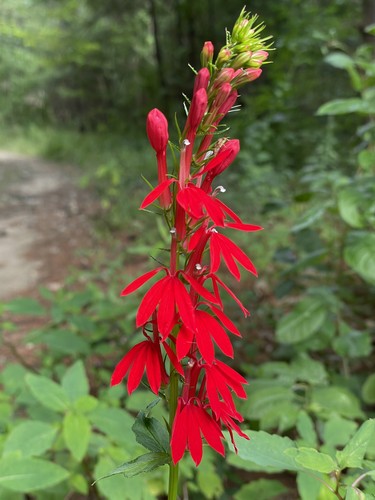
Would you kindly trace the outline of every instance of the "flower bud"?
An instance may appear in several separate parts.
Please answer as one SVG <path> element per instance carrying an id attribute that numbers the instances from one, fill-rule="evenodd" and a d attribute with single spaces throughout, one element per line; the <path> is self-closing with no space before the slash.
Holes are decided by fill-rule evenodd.
<path id="1" fill-rule="evenodd" d="M 201 62 L 202 68 L 207 66 L 212 62 L 214 51 L 214 47 L 211 41 L 206 41 L 203 46 L 201 53 Z"/>
<path id="2" fill-rule="evenodd" d="M 232 90 L 232 87 L 230 83 L 224 83 L 219 89 L 217 94 L 212 105 L 211 109 L 216 110 L 220 109 L 221 105 L 222 106 L 229 96 Z"/>
<path id="3" fill-rule="evenodd" d="M 232 68 L 227 67 L 222 69 L 221 69 L 216 78 L 214 84 L 214 88 L 218 88 L 219 87 L 223 84 L 231 81 L 233 77 L 234 73 L 234 69 Z"/>
<path id="4" fill-rule="evenodd" d="M 196 130 L 201 122 L 206 111 L 208 102 L 207 92 L 204 88 L 200 88 L 195 94 L 194 93 L 189 112 L 187 123 L 188 127 L 192 130 Z"/>
<path id="5" fill-rule="evenodd" d="M 217 123 L 226 115 L 233 106 L 237 100 L 238 94 L 237 90 L 234 89 L 230 94 L 227 99 L 219 109 L 218 112 L 218 117 Z"/>
<path id="6" fill-rule="evenodd" d="M 251 55 L 252 55 L 251 51 L 247 51 L 240 53 L 234 60 L 231 66 L 235 69 L 236 69 L 248 66 L 251 60 Z"/>
<path id="7" fill-rule="evenodd" d="M 227 49 L 223 47 L 220 51 L 217 58 L 216 63 L 217 67 L 219 67 L 223 66 L 226 62 L 230 61 L 232 54 L 231 50 Z"/>
<path id="8" fill-rule="evenodd" d="M 251 65 L 253 65 L 253 63 L 256 63 L 260 65 L 268 58 L 269 54 L 267 51 L 262 50 L 258 50 L 258 51 L 253 52 L 251 58 Z"/>
<path id="9" fill-rule="evenodd" d="M 166 118 L 163 113 L 156 108 L 152 109 L 147 116 L 146 129 L 149 141 L 153 149 L 158 153 L 165 150 L 167 146 L 169 137 L 168 132 L 168 123 Z"/>
<path id="10" fill-rule="evenodd" d="M 210 78 L 210 73 L 208 69 L 206 68 L 202 68 L 198 73 L 196 76 L 194 84 L 193 94 L 195 94 L 199 89 L 204 88 L 206 91 L 208 86 Z"/>
<path id="11" fill-rule="evenodd" d="M 255 80 L 256 79 L 261 75 L 262 71 L 262 69 L 258 68 L 248 68 L 244 70 L 243 69 L 237 70 L 232 81 L 232 86 L 237 87 Z"/>

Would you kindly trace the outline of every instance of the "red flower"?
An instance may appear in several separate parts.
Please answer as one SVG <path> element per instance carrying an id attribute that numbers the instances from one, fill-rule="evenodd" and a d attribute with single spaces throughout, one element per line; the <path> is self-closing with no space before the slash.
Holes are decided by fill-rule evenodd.
<path id="1" fill-rule="evenodd" d="M 241 275 L 235 260 L 236 260 L 247 270 L 256 276 L 257 276 L 257 272 L 255 266 L 246 254 L 235 244 L 227 237 L 219 233 L 215 230 L 212 230 L 210 241 L 211 273 L 216 273 L 220 266 L 221 256 L 223 257 L 229 271 L 238 280 L 240 280 Z"/>
<path id="2" fill-rule="evenodd" d="M 197 467 L 201 461 L 203 453 L 202 440 L 202 435 L 210 446 L 224 457 L 224 446 L 222 441 L 224 437 L 218 424 L 202 405 L 200 401 L 195 398 L 190 399 L 186 404 L 180 397 L 179 400 L 172 430 L 171 445 L 172 459 L 175 464 L 182 458 L 186 449 L 188 449 Z"/>
<path id="3" fill-rule="evenodd" d="M 152 391 L 157 395 L 162 383 L 167 385 L 169 378 L 165 370 L 163 359 L 162 359 L 159 342 L 153 342 L 150 338 L 134 346 L 122 359 L 117 365 L 112 375 L 111 386 L 119 384 L 128 373 L 127 389 L 130 395 L 139 385 L 145 370 Z"/>
<path id="4" fill-rule="evenodd" d="M 234 419 L 239 422 L 243 422 L 243 417 L 237 412 L 234 414 L 229 410 L 227 405 L 223 402 L 219 402 L 219 406 L 218 406 L 216 414 L 218 423 L 223 424 L 228 430 L 230 434 L 232 444 L 237 454 L 237 448 L 235 443 L 233 434 L 233 430 L 240 436 L 248 440 L 251 439 L 243 432 L 242 432 L 240 428 L 234 420 Z"/>
<path id="5" fill-rule="evenodd" d="M 157 153 L 166 149 L 168 142 L 169 137 L 168 132 L 168 123 L 166 118 L 163 113 L 156 108 L 148 113 L 146 125 L 146 129 L 149 141 L 152 147 Z"/>
<path id="6" fill-rule="evenodd" d="M 207 395 L 211 407 L 217 418 L 222 410 L 222 403 L 223 401 L 232 415 L 237 414 L 231 391 L 232 389 L 238 397 L 246 399 L 247 396 L 245 391 L 242 386 L 248 383 L 246 379 L 226 364 L 219 360 L 215 360 L 212 365 L 207 364 L 203 365 L 206 375 L 206 385 Z"/>
<path id="7" fill-rule="evenodd" d="M 205 311 L 197 310 L 195 315 L 197 327 L 195 333 L 184 326 L 181 327 L 176 342 L 177 356 L 179 360 L 186 356 L 193 344 L 193 340 L 195 336 L 197 346 L 204 360 L 210 365 L 214 362 L 215 356 L 213 341 L 217 344 L 221 351 L 227 356 L 233 358 L 233 348 L 228 336 L 224 329 L 215 318 Z"/>

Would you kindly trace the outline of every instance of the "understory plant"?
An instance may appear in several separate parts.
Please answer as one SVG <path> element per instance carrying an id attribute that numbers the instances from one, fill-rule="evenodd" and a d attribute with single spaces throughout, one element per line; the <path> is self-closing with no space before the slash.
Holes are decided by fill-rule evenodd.
<path id="1" fill-rule="evenodd" d="M 170 232 L 169 262 L 160 262 L 158 266 L 139 277 L 124 288 L 121 295 L 127 297 L 158 275 L 158 279 L 144 294 L 136 315 L 136 327 L 142 329 L 145 339 L 131 348 L 117 365 L 112 376 L 111 385 L 118 385 L 126 376 L 129 395 L 139 386 L 145 372 L 149 389 L 167 402 L 170 420 L 164 425 L 155 421 L 144 422 L 145 430 L 138 425 L 134 429 L 138 440 L 150 451 L 120 468 L 124 474 L 151 470 L 169 463 L 169 499 L 177 499 L 179 463 L 187 450 L 198 467 L 202 459 L 203 441 L 221 455 L 225 454 L 223 428 L 228 429 L 232 445 L 236 448 L 233 432 L 249 440 L 239 426 L 243 418 L 236 408 L 233 395 L 246 399 L 245 378 L 220 358 L 234 358 L 234 351 L 229 334 L 240 337 L 238 328 L 225 313 L 221 293 L 226 293 L 235 301 L 246 317 L 251 313 L 218 274 L 222 261 L 232 276 L 240 282 L 240 265 L 255 276 L 257 272 L 252 260 L 226 235 L 234 231 L 254 232 L 263 229 L 258 225 L 246 223 L 221 200 L 225 188 L 217 183 L 217 179 L 234 161 L 240 149 L 239 140 L 229 138 L 221 120 L 237 105 L 238 89 L 260 77 L 262 64 L 268 58 L 267 43 L 270 37 L 262 37 L 264 24 L 256 24 L 257 16 L 252 16 L 243 9 L 231 32 L 226 31 L 226 44 L 215 57 L 212 42 L 205 42 L 201 54 L 202 68 L 196 73 L 192 98 L 184 103 L 187 116 L 183 129 L 177 126 L 178 144 L 170 144 L 167 118 L 157 109 L 153 109 L 147 116 L 147 133 L 149 141 L 156 154 L 158 171 L 158 183 L 141 203 L 141 210 L 154 205 L 158 216 L 162 216 Z M 173 152 L 173 163 L 167 162 L 168 144 Z M 147 424 L 154 427 L 151 440 Z"/>

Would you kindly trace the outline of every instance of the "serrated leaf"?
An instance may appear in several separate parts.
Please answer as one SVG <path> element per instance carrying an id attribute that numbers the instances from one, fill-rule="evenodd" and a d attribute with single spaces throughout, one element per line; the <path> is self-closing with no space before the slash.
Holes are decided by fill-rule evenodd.
<path id="1" fill-rule="evenodd" d="M 64 389 L 70 400 L 70 401 L 74 402 L 80 398 L 89 394 L 89 385 L 84 366 L 82 361 L 78 360 L 70 367 L 66 371 L 63 376 L 61 380 L 61 384 Z"/>
<path id="2" fill-rule="evenodd" d="M 170 462 L 170 455 L 166 453 L 160 452 L 151 452 L 140 456 L 133 460 L 126 462 L 115 469 L 106 475 L 98 479 L 97 481 L 116 475 L 121 474 L 129 478 L 133 477 L 141 473 L 149 472 L 157 468 Z"/>
<path id="3" fill-rule="evenodd" d="M 365 403 L 370 404 L 368 405 L 375 404 L 375 373 L 374 373 L 370 375 L 369 375 L 365 381 L 362 387 L 362 397 Z"/>
<path id="4" fill-rule="evenodd" d="M 308 297 L 301 301 L 293 311 L 284 317 L 278 322 L 276 332 L 276 337 L 279 342 L 285 344 L 294 344 L 303 341 L 310 337 L 321 327 L 325 320 L 328 312 L 326 307 L 319 298 L 313 297 Z"/>
<path id="5" fill-rule="evenodd" d="M 247 431 L 245 432 L 250 438 L 250 440 L 240 439 L 235 442 L 238 449 L 238 456 L 244 459 L 263 467 L 273 467 L 279 470 L 289 470 L 294 471 L 301 470 L 300 465 L 291 457 L 284 454 L 285 449 L 296 448 L 296 444 L 289 438 L 269 434 L 263 431 Z M 227 440 L 229 448 L 233 451 L 233 447 L 230 442 L 229 437 L 229 432 L 224 432 Z"/>
<path id="6" fill-rule="evenodd" d="M 369 442 L 375 432 L 375 419 L 370 419 L 363 423 L 342 451 L 337 451 L 336 455 L 341 468 L 352 467 L 352 468 L 361 467 Z"/>
<path id="7" fill-rule="evenodd" d="M 27 421 L 22 423 L 13 429 L 5 440 L 3 451 L 4 455 L 17 451 L 19 451 L 25 457 L 37 456 L 42 454 L 51 447 L 57 433 L 57 428 L 43 422 L 33 421 Z"/>
<path id="8" fill-rule="evenodd" d="M 47 314 L 43 307 L 37 300 L 29 298 L 17 298 L 3 305 L 5 310 L 14 314 L 19 314 L 32 315 L 39 316 Z"/>
<path id="9" fill-rule="evenodd" d="M 344 258 L 347 264 L 365 280 L 372 284 L 375 284 L 375 234 L 364 232 L 359 233 L 352 233 L 344 250 Z"/>
<path id="10" fill-rule="evenodd" d="M 80 462 L 86 454 L 91 434 L 91 425 L 87 418 L 83 414 L 67 413 L 63 422 L 63 434 L 66 446 L 77 461 Z"/>
<path id="11" fill-rule="evenodd" d="M 0 485 L 3 487 L 13 491 L 26 493 L 47 488 L 55 485 L 63 481 L 68 478 L 69 472 L 60 466 L 51 462 L 36 458 L 23 458 L 7 457 L 0 460 Z"/>
<path id="12" fill-rule="evenodd" d="M 320 452 L 315 449 L 306 447 L 301 447 L 297 449 L 293 448 L 289 450 L 285 450 L 285 454 L 290 456 L 294 458 L 296 462 L 305 468 L 313 470 L 317 472 L 324 473 L 330 473 L 336 470 L 338 467 L 336 463 L 330 455 Z"/>
<path id="13" fill-rule="evenodd" d="M 47 408 L 60 412 L 64 412 L 69 406 L 69 400 L 67 394 L 61 386 L 49 379 L 42 376 L 31 374 L 26 374 L 25 380 L 33 395 L 38 401 L 40 403 Z"/>
<path id="14" fill-rule="evenodd" d="M 166 429 L 165 425 L 163 425 L 156 419 L 152 417 L 147 417 L 145 412 L 140 411 L 132 427 L 132 429 L 136 437 L 137 442 L 149 450 L 155 452 L 162 452 L 169 453 L 169 434 Z"/>

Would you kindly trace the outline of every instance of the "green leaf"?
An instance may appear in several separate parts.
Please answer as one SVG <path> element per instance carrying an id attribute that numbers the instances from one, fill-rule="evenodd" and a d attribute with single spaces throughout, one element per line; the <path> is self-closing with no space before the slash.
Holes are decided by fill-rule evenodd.
<path id="1" fill-rule="evenodd" d="M 220 498 L 224 490 L 222 479 L 215 468 L 214 463 L 214 457 L 212 453 L 208 453 L 208 449 L 204 453 L 203 459 L 198 468 L 197 473 L 197 485 L 201 494 L 203 494 L 205 498 L 210 499 Z"/>
<path id="2" fill-rule="evenodd" d="M 263 467 L 273 467 L 280 470 L 287 470 L 296 471 L 302 469 L 292 457 L 285 455 L 284 450 L 296 447 L 295 443 L 287 437 L 281 437 L 277 435 L 272 435 L 262 431 L 247 431 L 244 433 L 251 437 L 249 441 L 244 439 L 238 440 L 236 443 L 238 450 L 238 456 L 244 459 Z M 233 451 L 233 447 L 229 441 L 229 432 L 224 432 L 227 440 L 229 448 Z"/>
<path id="3" fill-rule="evenodd" d="M 372 169 L 375 164 L 375 151 L 369 150 L 371 149 L 368 149 L 361 151 L 358 156 L 358 162 L 361 168 L 366 171 L 371 172 Z"/>
<path id="4" fill-rule="evenodd" d="M 365 104 L 363 100 L 359 98 L 349 98 L 347 99 L 339 99 L 330 101 L 326 103 L 319 107 L 316 113 L 318 116 L 327 115 L 337 115 L 350 113 L 357 112 L 361 112 L 366 113 L 366 108 Z"/>
<path id="5" fill-rule="evenodd" d="M 285 451 L 285 454 L 290 456 L 294 458 L 296 462 L 305 468 L 313 470 L 317 472 L 326 473 L 328 474 L 334 471 L 338 468 L 337 464 L 330 455 L 320 452 L 315 449 L 306 447 L 301 447 L 297 449 L 295 447 Z"/>
<path id="6" fill-rule="evenodd" d="M 81 474 L 73 474 L 69 479 L 69 483 L 74 489 L 76 491 L 82 494 L 87 496 L 89 490 L 89 486 L 87 481 L 85 477 Z"/>
<path id="7" fill-rule="evenodd" d="M 321 205 L 314 206 L 307 210 L 303 215 L 291 229 L 292 232 L 295 233 L 300 231 L 309 227 L 317 221 L 324 215 L 326 208 L 325 204 Z"/>
<path id="8" fill-rule="evenodd" d="M 330 447 L 335 448 L 338 446 L 344 446 L 355 432 L 359 424 L 351 420 L 344 419 L 338 415 L 333 415 L 324 425 L 322 436 L 325 443 Z"/>
<path id="9" fill-rule="evenodd" d="M 47 408 L 57 411 L 62 412 L 66 411 L 69 405 L 68 396 L 62 387 L 48 378 L 42 376 L 31 374 L 26 374 L 25 380 L 33 395 L 38 401 L 40 403 Z"/>
<path id="10" fill-rule="evenodd" d="M 328 417 L 334 414 L 338 414 L 343 417 L 352 418 L 363 418 L 363 413 L 361 410 L 359 401 L 354 394 L 345 388 L 338 386 L 332 386 L 328 387 L 312 388 L 311 397 L 310 409 L 319 415 L 327 416 Z"/>
<path id="11" fill-rule="evenodd" d="M 89 394 L 89 385 L 84 366 L 82 362 L 79 360 L 71 366 L 67 370 L 62 377 L 61 384 L 66 393 L 71 401 L 74 402 L 80 398 Z"/>
<path id="12" fill-rule="evenodd" d="M 273 387 L 268 387 L 252 391 L 249 392 L 248 399 L 246 406 L 252 419 L 261 419 L 268 411 L 276 408 L 276 412 L 279 404 L 285 401 L 291 401 L 294 399 L 294 395 L 291 389 L 280 386 L 275 384 Z"/>
<path id="13" fill-rule="evenodd" d="M 14 314 L 23 314 L 28 315 L 41 316 L 46 314 L 45 310 L 37 300 L 29 298 L 17 298 L 9 302 L 3 306 L 5 310 Z"/>
<path id="14" fill-rule="evenodd" d="M 88 417 L 93 424 L 102 432 L 110 437 L 117 443 L 125 445 L 129 451 L 136 448 L 136 442 L 131 428 L 135 420 L 126 412 L 117 408 L 111 408 L 99 407 L 90 413 L 89 412 Z"/>
<path id="15" fill-rule="evenodd" d="M 251 499 L 264 500 L 271 500 L 275 498 L 279 498 L 283 494 L 287 492 L 288 490 L 282 483 L 276 480 L 266 479 L 259 479 L 252 482 L 243 486 L 233 497 L 236 500 L 247 500 Z"/>
<path id="16" fill-rule="evenodd" d="M 304 411 L 300 411 L 298 415 L 297 422 L 297 429 L 299 434 L 306 445 L 313 447 L 317 447 L 317 436 L 314 425 L 313 421 L 309 415 Z"/>
<path id="17" fill-rule="evenodd" d="M 344 258 L 347 264 L 365 280 L 372 284 L 375 284 L 375 234 L 364 232 L 352 233 L 344 250 Z"/>
<path id="18" fill-rule="evenodd" d="M 354 65 L 354 62 L 352 58 L 346 54 L 341 52 L 335 52 L 328 54 L 324 59 L 327 63 L 336 68 L 342 69 L 346 69 L 349 65 L 350 66 Z"/>
<path id="19" fill-rule="evenodd" d="M 97 399 L 90 395 L 86 395 L 88 396 L 82 396 L 77 399 L 74 404 L 74 409 L 79 413 L 87 413 L 91 412 L 97 408 L 99 403 Z"/>
<path id="20" fill-rule="evenodd" d="M 42 490 L 55 485 L 63 481 L 68 478 L 69 472 L 60 466 L 51 462 L 36 458 L 27 458 L 5 457 L 0 460 L 0 485 L 3 487 L 13 491 L 27 493 L 38 490 Z"/>
<path id="21" fill-rule="evenodd" d="M 51 350 L 63 353 L 64 354 L 70 354 L 74 355 L 81 354 L 89 354 L 90 348 L 88 341 L 79 336 L 75 333 L 68 330 L 59 329 L 55 329 L 45 332 L 39 336 L 38 341 L 39 341 L 47 345 Z"/>
<path id="22" fill-rule="evenodd" d="M 297 477 L 297 483 L 298 491 L 301 500 L 317 500 L 321 488 L 321 484 L 318 479 L 321 475 L 318 472 L 315 477 L 308 473 L 304 472 L 298 472 Z"/>
<path id="23" fill-rule="evenodd" d="M 22 423 L 13 429 L 8 436 L 5 442 L 3 451 L 4 455 L 12 452 L 19 451 L 25 457 L 37 456 L 42 454 L 51 447 L 57 433 L 57 429 L 46 423 L 35 421 L 27 421 Z"/>
<path id="24" fill-rule="evenodd" d="M 356 487 L 349 486 L 347 489 L 346 493 L 345 500 L 366 500 L 366 495 Z"/>
<path id="25" fill-rule="evenodd" d="M 367 332 L 361 332 L 353 329 L 344 323 L 340 322 L 340 336 L 333 339 L 332 345 L 337 353 L 344 358 L 352 358 L 368 356 L 372 350 L 372 340 L 370 334 Z"/>
<path id="26" fill-rule="evenodd" d="M 365 222 L 362 214 L 361 207 L 361 194 L 358 190 L 349 188 L 345 188 L 338 193 L 338 208 L 341 216 L 344 221 L 351 226 L 355 228 L 360 228 L 364 227 Z"/>
<path id="27" fill-rule="evenodd" d="M 149 472 L 157 468 L 170 462 L 170 455 L 166 453 L 162 452 L 151 452 L 140 456 L 133 460 L 126 462 L 112 471 L 106 475 L 98 479 L 97 481 L 116 475 L 121 474 L 129 478 L 133 477 L 141 473 Z"/>
<path id="28" fill-rule="evenodd" d="M 362 462 L 364 457 L 370 440 L 375 432 L 375 419 L 370 419 L 363 423 L 342 451 L 338 451 L 336 455 L 342 470 L 347 467 L 357 468 L 362 466 Z"/>
<path id="29" fill-rule="evenodd" d="M 312 336 L 323 324 L 327 315 L 327 308 L 319 298 L 315 297 L 309 297 L 302 300 L 293 311 L 284 317 L 278 322 L 276 332 L 276 337 L 279 342 L 285 344 L 294 344 L 302 341 Z"/>
<path id="30" fill-rule="evenodd" d="M 63 435 L 67 447 L 75 459 L 79 462 L 82 460 L 86 453 L 91 435 L 91 425 L 87 418 L 83 414 L 67 413 L 63 422 Z"/>
<path id="31" fill-rule="evenodd" d="M 375 404 L 375 373 L 374 373 L 370 375 L 369 375 L 365 381 L 362 387 L 362 397 L 365 403 L 370 405 Z"/>
<path id="32" fill-rule="evenodd" d="M 169 434 L 165 426 L 161 424 L 158 420 L 152 417 L 147 417 L 145 412 L 140 411 L 132 427 L 132 429 L 136 437 L 136 441 L 149 450 L 155 452 L 162 452 L 169 453 Z"/>

